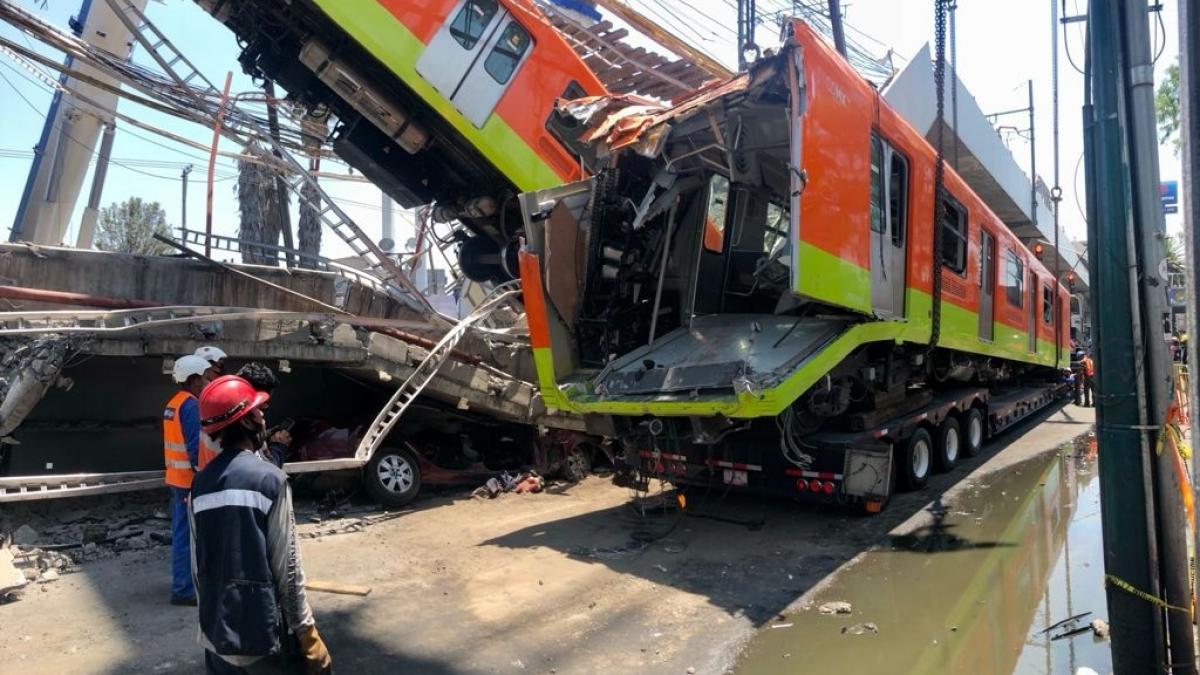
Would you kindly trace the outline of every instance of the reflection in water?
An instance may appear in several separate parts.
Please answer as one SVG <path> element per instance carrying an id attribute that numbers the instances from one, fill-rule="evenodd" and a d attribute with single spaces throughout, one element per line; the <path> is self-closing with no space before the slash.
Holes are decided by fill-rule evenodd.
<path id="1" fill-rule="evenodd" d="M 948 503 L 936 502 L 930 507 L 932 523 L 906 535 L 891 538 L 890 546 L 868 553 L 818 594 L 812 609 L 799 611 L 760 633 L 747 650 L 737 672 L 745 674 L 810 672 L 877 673 L 1072 673 L 1083 665 L 1105 673 L 1111 669 L 1108 643 L 1097 641 L 1085 628 L 1093 618 L 1106 618 L 1098 483 L 1095 479 L 1094 453 L 1084 446 L 1079 453 L 1068 447 L 1061 453 L 1037 459 L 984 478 Z M 850 616 L 823 616 L 814 609 L 821 602 L 847 600 L 855 609 Z M 843 627 L 866 622 L 878 625 L 878 634 L 842 634 Z"/>

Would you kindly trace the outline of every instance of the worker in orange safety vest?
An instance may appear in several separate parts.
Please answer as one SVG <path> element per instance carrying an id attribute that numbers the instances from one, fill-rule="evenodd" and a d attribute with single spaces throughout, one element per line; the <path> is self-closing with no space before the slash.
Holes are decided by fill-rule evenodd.
<path id="1" fill-rule="evenodd" d="M 1083 380 L 1083 403 L 1084 407 L 1093 407 L 1093 401 L 1095 366 L 1094 362 L 1090 354 L 1085 354 L 1081 360 Z"/>
<path id="2" fill-rule="evenodd" d="M 210 362 L 199 355 L 187 355 L 176 360 L 173 369 L 173 378 L 181 387 L 167 403 L 163 412 L 163 431 L 165 478 L 170 494 L 172 529 L 172 580 L 170 602 L 176 605 L 195 606 L 197 602 L 191 572 L 190 536 L 188 524 L 187 507 L 193 476 L 199 460 L 200 422 L 198 397 L 209 380 Z"/>

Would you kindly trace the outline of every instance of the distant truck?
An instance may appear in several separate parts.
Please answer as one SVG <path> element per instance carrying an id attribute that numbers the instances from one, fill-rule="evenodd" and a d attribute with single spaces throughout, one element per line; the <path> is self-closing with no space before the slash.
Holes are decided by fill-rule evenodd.
<path id="1" fill-rule="evenodd" d="M 651 478 L 732 489 L 748 489 L 880 511 L 897 485 L 912 489 L 978 451 L 984 439 L 1056 400 L 1070 359 L 1068 292 L 950 167 L 938 182 L 936 150 L 803 21 L 787 22 L 783 47 L 729 80 L 666 106 L 631 106 L 619 97 L 594 97 L 561 104 L 590 132 L 593 179 L 521 195 L 526 242 L 520 268 L 538 380 L 548 407 L 583 415 L 593 430 L 619 440 L 625 477 L 634 485 Z"/>

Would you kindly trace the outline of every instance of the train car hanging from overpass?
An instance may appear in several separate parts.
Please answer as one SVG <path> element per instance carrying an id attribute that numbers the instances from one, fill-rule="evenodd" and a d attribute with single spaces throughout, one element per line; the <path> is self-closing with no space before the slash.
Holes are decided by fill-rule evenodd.
<path id="1" fill-rule="evenodd" d="M 460 260 L 464 273 L 477 280 L 499 280 L 514 277 L 520 217 L 512 198 L 520 191 L 543 189 L 582 178 L 580 128 L 573 119 L 556 114 L 555 100 L 606 93 L 602 83 L 530 0 L 237 0 L 196 0 L 236 34 L 244 49 L 239 59 L 248 74 L 276 81 L 312 115 L 330 114 L 339 121 L 332 137 L 335 152 L 406 208 L 435 203 L 434 219 L 462 222 Z"/>
<path id="2" fill-rule="evenodd" d="M 679 456 L 766 467 L 762 453 L 800 457 L 807 436 L 820 431 L 861 429 L 935 401 L 950 401 L 936 417 L 980 423 L 959 405 L 987 407 L 988 394 L 1019 384 L 1054 381 L 1068 364 L 1068 293 L 954 171 L 946 168 L 943 190 L 935 190 L 935 150 L 805 23 L 787 23 L 784 48 L 754 64 L 748 71 L 669 107 L 633 108 L 625 97 L 592 97 L 562 104 L 590 128 L 587 139 L 600 161 L 595 178 L 522 196 L 528 242 L 520 269 L 540 385 L 547 404 L 609 421 L 609 433 L 623 438 L 631 464 L 642 450 L 674 445 Z M 943 394 L 969 385 L 978 395 Z M 1037 406 L 1049 399 L 1036 392 Z"/>

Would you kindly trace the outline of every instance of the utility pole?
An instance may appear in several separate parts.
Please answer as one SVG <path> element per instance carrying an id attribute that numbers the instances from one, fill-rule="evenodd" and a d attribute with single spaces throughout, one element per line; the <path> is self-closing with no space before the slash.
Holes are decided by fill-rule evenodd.
<path id="1" fill-rule="evenodd" d="M 1062 283 L 1061 275 L 1060 224 L 1059 210 L 1062 192 L 1060 184 L 1060 137 L 1058 55 L 1058 7 L 1057 0 L 1050 0 L 1051 12 L 1052 46 L 1051 71 L 1052 105 L 1053 169 L 1053 177 L 1054 185 L 1051 190 L 1053 225 L 1054 266 L 1053 271 L 1056 284 L 1052 299 L 1052 308 L 1055 331 L 1055 348 L 1056 364 L 1060 363 L 1061 359 L 1062 316 L 1060 296 L 1057 290 L 1057 285 Z M 1070 314 L 1068 310 L 1068 322 Z"/>
<path id="2" fill-rule="evenodd" d="M 1189 306 L 1187 313 L 1188 333 L 1194 339 L 1200 332 L 1200 327 L 1197 315 L 1197 302 L 1200 279 L 1195 270 L 1195 262 L 1200 254 L 1200 229 L 1196 220 L 1200 215 L 1200 151 L 1194 144 L 1200 142 L 1200 68 L 1200 0 L 1180 0 L 1178 7 L 1179 17 L 1180 88 L 1183 218 L 1186 260 L 1192 263 L 1185 266 L 1187 278 L 1185 291 Z M 1188 348 L 1188 392 L 1191 420 L 1200 420 L 1198 409 L 1200 405 L 1200 378 L 1190 376 L 1191 373 L 1200 373 L 1200 356 L 1193 345 Z M 1194 499 L 1200 496 L 1200 462 L 1192 461 L 1193 476 L 1192 481 Z M 1199 447 L 1200 432 L 1195 421 L 1191 428 L 1191 444 L 1193 448 Z M 1197 575 L 1195 592 L 1200 596 L 1200 575 Z M 1200 529 L 1195 543 L 1200 546 Z"/>
<path id="3" fill-rule="evenodd" d="M 186 231 L 187 227 L 187 207 L 188 177 L 193 169 L 193 165 L 189 164 L 182 169 L 181 174 L 181 229 Z M 182 239 L 186 239 L 186 235 Z"/>
<path id="4" fill-rule="evenodd" d="M 1165 306 L 1165 281 L 1157 278 L 1164 226 L 1160 203 L 1148 8 L 1145 0 L 1098 0 L 1089 5 L 1087 69 L 1091 78 L 1091 90 L 1085 89 L 1085 147 L 1089 202 L 1089 253 L 1097 343 L 1098 393 L 1097 413 L 1107 598 L 1113 627 L 1112 651 L 1114 672 L 1196 672 L 1183 507 L 1171 452 L 1155 452 L 1168 404 L 1171 381 L 1170 364 L 1158 326 Z"/>
<path id="5" fill-rule="evenodd" d="M 755 42 L 755 32 L 758 20 L 756 8 L 756 0 L 737 0 L 737 19 L 738 61 L 739 71 L 744 70 L 747 64 L 746 53 L 750 51 L 758 52 L 758 48 Z"/>
<path id="6" fill-rule="evenodd" d="M 956 0 L 950 0 L 946 7 L 948 13 L 949 23 L 951 103 L 951 120 L 955 139 L 952 156 L 952 166 L 957 172 L 959 151 L 958 120 L 957 89 L 958 91 L 956 36 L 956 16 L 957 4 Z"/>
<path id="7" fill-rule="evenodd" d="M 828 9 L 836 50 L 845 58 L 849 57 L 844 33 L 843 17 L 840 8 L 840 0 L 828 0 Z"/>
<path id="8" fill-rule="evenodd" d="M 1031 223 L 1036 231 L 1038 223 L 1037 204 L 1037 180 L 1036 157 L 1034 102 L 1033 83 L 1031 78 L 1027 83 L 1029 127 L 1029 136 L 1031 171 L 1030 176 L 1031 183 L 1030 206 L 1030 213 Z"/>

